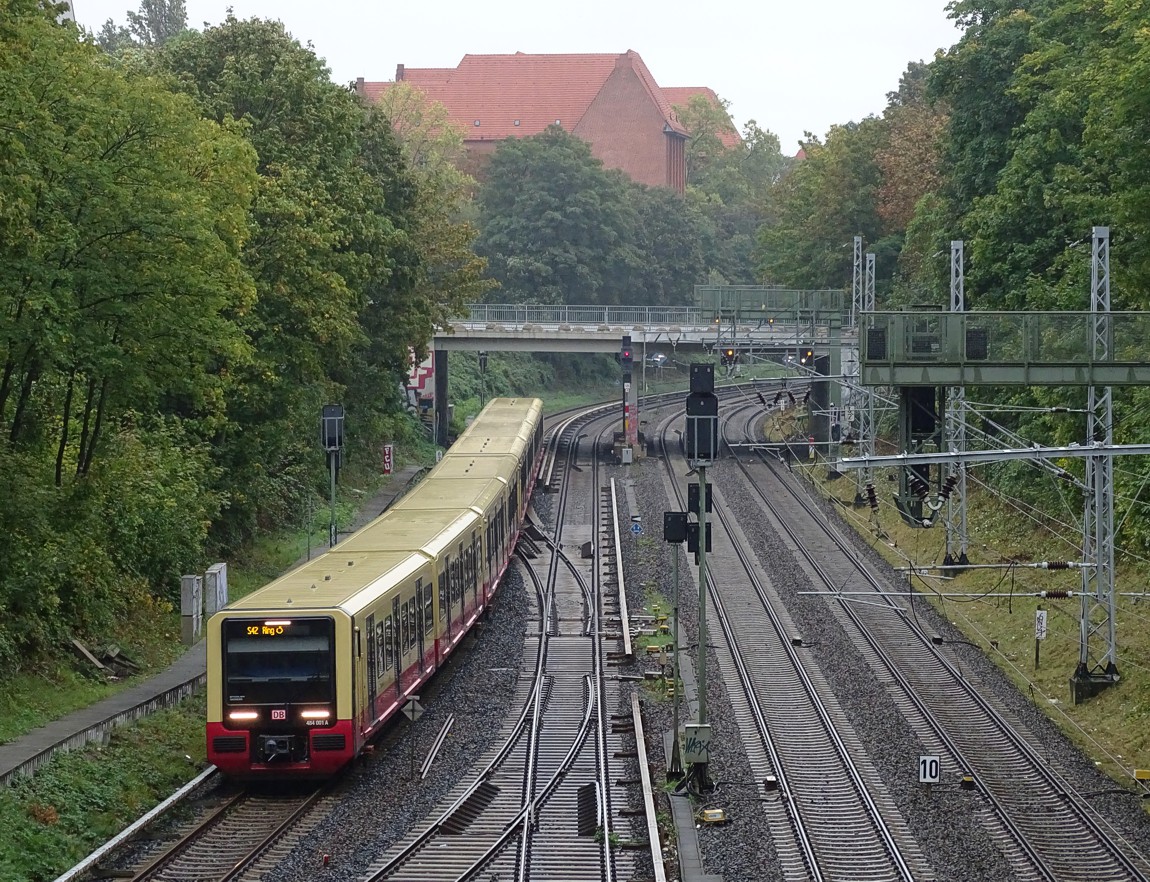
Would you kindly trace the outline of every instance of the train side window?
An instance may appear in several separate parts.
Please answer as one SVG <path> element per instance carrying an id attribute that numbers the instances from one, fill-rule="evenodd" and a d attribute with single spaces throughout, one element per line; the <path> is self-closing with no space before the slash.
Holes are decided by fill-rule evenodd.
<path id="1" fill-rule="evenodd" d="M 466 548 L 466 584 L 471 587 L 472 593 L 475 594 L 476 577 L 476 572 L 474 546 Z"/>
<path id="2" fill-rule="evenodd" d="M 423 626 L 425 635 L 433 630 L 434 625 L 433 592 L 429 588 L 424 591 L 424 603 Z"/>
<path id="3" fill-rule="evenodd" d="M 475 571 L 475 581 L 478 586 L 482 581 L 480 571 L 482 567 L 483 556 L 482 547 L 482 540 L 478 534 L 474 532 L 472 533 L 473 540 L 472 559 L 474 563 Z"/>
<path id="4" fill-rule="evenodd" d="M 448 603 L 447 600 L 447 575 L 445 571 L 441 570 L 438 577 L 438 586 L 440 609 L 440 620 L 446 620 Z"/>
<path id="5" fill-rule="evenodd" d="M 403 600 L 401 607 L 401 620 L 400 643 L 403 651 L 406 652 L 410 644 L 411 629 L 409 603 Z"/>
<path id="6" fill-rule="evenodd" d="M 380 648 L 380 653 L 383 659 L 383 669 L 386 670 L 392 667 L 393 658 L 389 648 L 392 645 L 393 623 L 392 615 L 386 617 L 383 627 L 383 641 Z"/>

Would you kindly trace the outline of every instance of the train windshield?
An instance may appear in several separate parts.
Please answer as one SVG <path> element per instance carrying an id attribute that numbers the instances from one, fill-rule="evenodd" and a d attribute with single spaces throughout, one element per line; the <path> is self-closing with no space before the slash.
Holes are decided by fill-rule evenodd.
<path id="1" fill-rule="evenodd" d="M 227 703 L 260 704 L 321 703 L 334 701 L 333 639 L 335 626 L 330 618 L 302 620 L 230 620 L 224 624 L 225 659 L 225 695 Z"/>

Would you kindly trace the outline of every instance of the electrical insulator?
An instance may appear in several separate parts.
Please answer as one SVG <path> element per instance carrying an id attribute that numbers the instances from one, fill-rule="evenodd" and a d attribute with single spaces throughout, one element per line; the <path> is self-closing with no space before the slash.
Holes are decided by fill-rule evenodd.
<path id="1" fill-rule="evenodd" d="M 810 397 L 810 389 L 808 388 L 804 394 L 802 400 L 804 404 L 808 404 Z"/>
<path id="2" fill-rule="evenodd" d="M 913 495 L 921 499 L 927 496 L 929 489 L 929 485 L 921 478 L 915 475 L 910 482 L 910 490 Z"/>
<path id="3" fill-rule="evenodd" d="M 867 483 L 865 489 L 868 504 L 871 509 L 877 510 L 879 505 L 876 490 L 872 483 Z"/>
<path id="4" fill-rule="evenodd" d="M 1068 591 L 1058 590 L 1056 591 L 1046 591 L 1040 592 L 1040 597 L 1051 599 L 1064 599 L 1069 598 L 1072 594 Z"/>
<path id="5" fill-rule="evenodd" d="M 1067 561 L 1050 561 L 1043 564 L 1044 568 L 1050 570 L 1067 570 L 1071 569 L 1071 563 Z"/>
<path id="6" fill-rule="evenodd" d="M 764 407 L 768 406 L 765 398 L 761 392 L 756 392 L 757 396 L 760 402 Z"/>
<path id="7" fill-rule="evenodd" d="M 957 484 L 958 480 L 956 475 L 950 474 L 946 479 L 940 493 L 941 498 L 948 501 Z"/>

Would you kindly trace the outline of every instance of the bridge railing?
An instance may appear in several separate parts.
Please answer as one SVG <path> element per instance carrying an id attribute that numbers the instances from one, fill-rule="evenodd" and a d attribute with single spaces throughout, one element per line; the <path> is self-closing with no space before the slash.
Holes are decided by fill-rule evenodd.
<path id="1" fill-rule="evenodd" d="M 933 312 L 864 313 L 863 319 L 866 330 L 862 342 L 862 361 L 874 364 L 926 363 L 951 364 L 986 362 L 1008 365 L 1036 366 L 1070 364 L 1090 364 L 1095 362 L 1095 332 L 1100 319 L 1090 312 L 1012 312 L 971 311 L 959 313 Z M 1150 314 L 1139 312 L 1112 312 L 1101 317 L 1107 353 L 1103 363 L 1145 364 L 1146 341 L 1150 338 Z"/>
<path id="2" fill-rule="evenodd" d="M 682 306 L 670 307 L 523 304 L 471 304 L 465 321 L 473 323 L 488 323 L 509 326 L 521 326 L 526 324 L 587 326 L 632 327 L 699 327 L 709 324 L 699 308 Z"/>

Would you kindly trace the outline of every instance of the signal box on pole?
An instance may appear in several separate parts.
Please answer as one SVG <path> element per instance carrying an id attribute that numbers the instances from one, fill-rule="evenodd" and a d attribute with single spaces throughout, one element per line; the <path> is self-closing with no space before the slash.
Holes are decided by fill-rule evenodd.
<path id="1" fill-rule="evenodd" d="M 718 400 L 714 392 L 714 364 L 691 364 L 690 392 L 686 400 L 686 444 L 687 460 L 696 463 L 709 463 L 716 457 L 718 450 Z"/>

